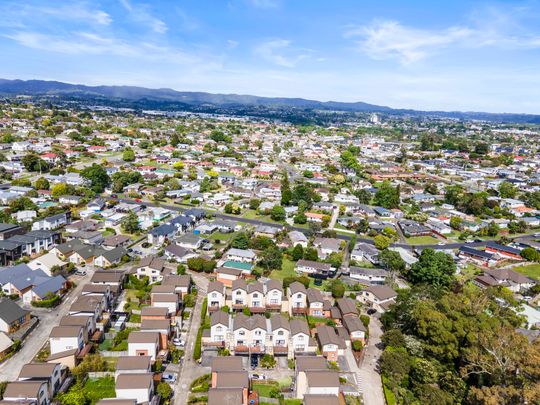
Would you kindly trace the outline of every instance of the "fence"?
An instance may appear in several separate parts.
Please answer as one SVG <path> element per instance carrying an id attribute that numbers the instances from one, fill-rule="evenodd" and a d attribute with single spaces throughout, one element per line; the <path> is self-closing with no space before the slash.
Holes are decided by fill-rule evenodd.
<path id="1" fill-rule="evenodd" d="M 263 396 L 259 397 L 259 403 L 263 403 L 274 404 L 279 405 L 280 402 L 279 399 L 274 398 L 262 397 Z"/>
<path id="2" fill-rule="evenodd" d="M 128 356 L 128 351 L 100 351 L 101 355 L 105 357 L 113 357 Z"/>
<path id="3" fill-rule="evenodd" d="M 115 373 L 113 372 L 106 371 L 102 372 L 88 372 L 88 378 L 96 378 L 111 377 L 115 377 Z"/>

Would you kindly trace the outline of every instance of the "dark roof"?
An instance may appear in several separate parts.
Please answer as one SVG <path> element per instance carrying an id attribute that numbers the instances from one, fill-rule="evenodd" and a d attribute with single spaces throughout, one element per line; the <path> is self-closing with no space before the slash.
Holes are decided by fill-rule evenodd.
<path id="1" fill-rule="evenodd" d="M 8 298 L 0 298 L 0 318 L 9 325 L 21 318 L 25 317 L 28 312 L 19 307 L 16 303 L 12 301 Z"/>
<path id="2" fill-rule="evenodd" d="M 489 260 L 493 258 L 493 254 L 491 253 L 476 249 L 466 246 L 461 246 L 459 250 L 462 253 L 472 256 L 482 258 Z"/>
<path id="3" fill-rule="evenodd" d="M 502 245 L 492 241 L 488 241 L 486 245 L 486 247 L 496 250 L 502 251 L 508 253 L 518 255 L 520 255 L 520 250 L 508 246 Z"/>

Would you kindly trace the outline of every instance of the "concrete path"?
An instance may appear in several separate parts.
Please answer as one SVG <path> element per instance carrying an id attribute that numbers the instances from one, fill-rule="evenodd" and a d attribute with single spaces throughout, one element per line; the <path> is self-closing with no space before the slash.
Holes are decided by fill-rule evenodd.
<path id="1" fill-rule="evenodd" d="M 369 340 L 364 357 L 361 363 L 357 374 L 359 381 L 360 390 L 363 394 L 364 402 L 365 405 L 385 405 L 385 401 L 382 386 L 381 376 L 378 371 L 378 360 L 382 352 L 380 348 L 382 329 L 379 319 L 375 317 L 371 317 L 369 328 Z"/>

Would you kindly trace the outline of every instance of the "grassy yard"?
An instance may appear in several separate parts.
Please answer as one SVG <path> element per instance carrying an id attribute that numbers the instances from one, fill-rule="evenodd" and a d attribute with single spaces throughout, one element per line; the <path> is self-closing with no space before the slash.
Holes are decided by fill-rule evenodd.
<path id="1" fill-rule="evenodd" d="M 418 237 L 414 237 L 406 238 L 407 243 L 411 245 L 433 244 L 438 244 L 439 240 L 431 236 L 416 236 Z"/>
<path id="2" fill-rule="evenodd" d="M 258 383 L 254 383 L 253 386 L 253 390 L 257 392 L 260 396 L 269 398 L 271 390 L 275 388 L 279 388 L 279 384 L 277 382 L 274 382 L 265 384 Z"/>
<path id="3" fill-rule="evenodd" d="M 298 276 L 294 269 L 296 263 L 284 257 L 283 259 L 282 268 L 281 270 L 273 270 L 270 275 L 270 278 L 282 281 L 284 278 L 289 277 L 294 277 Z"/>
<path id="4" fill-rule="evenodd" d="M 248 209 L 248 210 L 244 211 L 240 216 L 247 219 L 256 219 L 271 223 L 273 223 L 283 225 L 283 223 L 272 220 L 270 216 L 268 215 L 259 215 L 258 211 Z"/>
<path id="5" fill-rule="evenodd" d="M 532 264 L 521 266 L 517 266 L 512 269 L 523 274 L 531 278 L 538 280 L 540 280 L 540 263 L 535 263 L 537 264 Z"/>
<path id="6" fill-rule="evenodd" d="M 463 281 L 467 281 L 473 279 L 474 277 L 482 272 L 482 270 L 476 266 L 472 264 L 468 264 L 467 266 L 462 269 L 460 273 L 457 277 L 461 280 Z"/>
<path id="7" fill-rule="evenodd" d="M 115 388 L 115 380 L 111 377 L 103 377 L 105 378 L 93 379 L 88 379 L 83 388 L 86 397 L 90 399 L 92 405 L 96 404 L 100 400 L 104 398 L 112 398 L 116 397 Z"/>

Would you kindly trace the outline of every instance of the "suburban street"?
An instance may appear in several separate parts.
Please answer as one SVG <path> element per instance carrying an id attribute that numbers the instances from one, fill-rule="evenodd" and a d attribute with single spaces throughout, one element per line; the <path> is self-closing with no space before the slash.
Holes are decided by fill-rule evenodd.
<path id="1" fill-rule="evenodd" d="M 206 373 L 210 372 L 209 368 L 202 367 L 197 362 L 193 360 L 193 353 L 202 314 L 202 304 L 204 300 L 209 282 L 207 278 L 196 273 L 190 273 L 194 282 L 198 289 L 198 295 L 195 306 L 189 323 L 187 327 L 187 334 L 185 337 L 185 353 L 181 363 L 179 374 L 175 388 L 174 404 L 178 405 L 187 403 L 189 395 L 189 389 L 190 385 L 194 379 Z"/>
<path id="2" fill-rule="evenodd" d="M 67 314 L 72 303 L 78 298 L 83 287 L 89 280 L 94 272 L 87 269 L 87 275 L 76 279 L 77 286 L 69 292 L 60 305 L 52 310 L 32 308 L 33 313 L 39 317 L 40 321 L 30 335 L 25 339 L 21 348 L 15 355 L 0 365 L 0 381 L 11 381 L 17 378 L 23 365 L 30 362 L 43 346 L 46 342 L 53 327 L 58 325 L 60 318 Z"/>
<path id="3" fill-rule="evenodd" d="M 369 325 L 369 338 L 361 364 L 357 375 L 359 380 L 358 383 L 363 395 L 365 405 L 385 405 L 381 377 L 378 371 L 378 360 L 382 352 L 381 347 L 381 337 L 383 333 L 380 321 L 377 317 L 372 316 Z"/>

